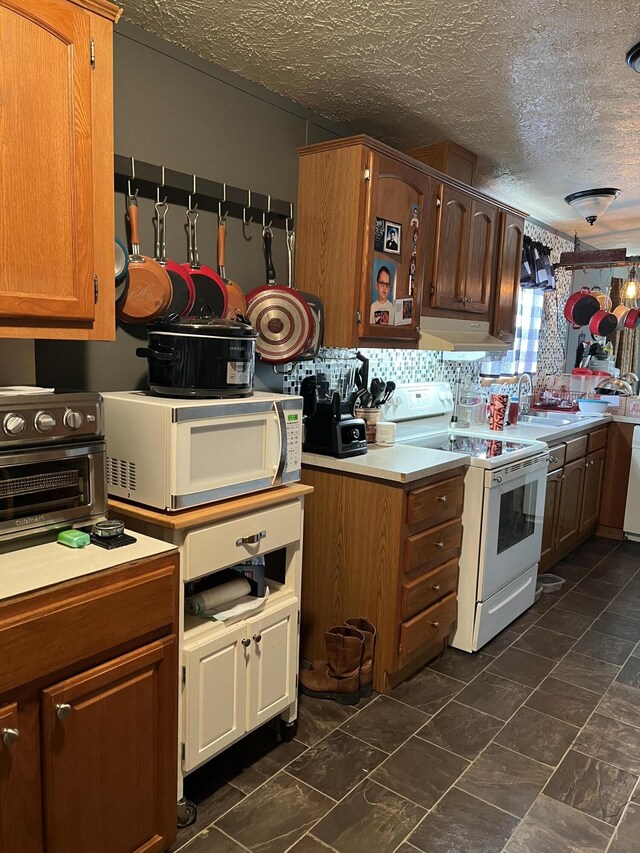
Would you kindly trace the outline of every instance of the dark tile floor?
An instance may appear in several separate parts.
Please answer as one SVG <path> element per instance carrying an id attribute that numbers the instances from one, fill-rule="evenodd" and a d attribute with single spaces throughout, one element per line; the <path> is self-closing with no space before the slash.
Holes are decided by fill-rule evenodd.
<path id="1" fill-rule="evenodd" d="M 183 853 L 327 853 L 502 853 L 640 853 L 640 545 L 593 538 L 553 569 L 567 580 L 561 592 L 547 595 L 474 656 L 451 649 L 388 696 L 375 696 L 353 708 L 301 697 L 297 735 L 295 741 L 278 745 L 270 728 L 254 733 L 186 779 L 186 794 L 199 804 L 198 823 L 181 831 L 174 850 Z"/>

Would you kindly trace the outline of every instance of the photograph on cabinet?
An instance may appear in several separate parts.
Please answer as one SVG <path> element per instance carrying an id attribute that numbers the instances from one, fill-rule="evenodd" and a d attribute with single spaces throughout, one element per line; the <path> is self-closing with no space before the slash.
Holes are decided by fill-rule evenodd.
<path id="1" fill-rule="evenodd" d="M 394 299 L 397 268 L 396 264 L 385 259 L 375 258 L 373 266 L 373 275 L 371 296 L 372 302 L 370 309 L 370 324 L 375 325 L 393 325 L 395 320 L 395 314 Z"/>
<path id="2" fill-rule="evenodd" d="M 384 251 L 387 253 L 396 254 L 400 254 L 401 240 L 402 226 L 396 222 L 386 221 L 385 226 Z"/>

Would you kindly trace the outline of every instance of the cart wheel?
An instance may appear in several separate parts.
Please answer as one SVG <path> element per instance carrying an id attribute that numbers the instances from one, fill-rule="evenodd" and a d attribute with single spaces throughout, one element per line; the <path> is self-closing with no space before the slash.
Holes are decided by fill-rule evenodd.
<path id="1" fill-rule="evenodd" d="M 279 720 L 278 731 L 276 737 L 277 742 L 289 742 L 294 739 L 297 729 L 297 720 L 292 722 L 286 722 L 280 718 Z"/>
<path id="2" fill-rule="evenodd" d="M 196 821 L 197 815 L 197 806 L 191 801 L 184 798 L 179 800 L 177 806 L 177 824 L 178 828 L 182 828 L 190 826 Z"/>

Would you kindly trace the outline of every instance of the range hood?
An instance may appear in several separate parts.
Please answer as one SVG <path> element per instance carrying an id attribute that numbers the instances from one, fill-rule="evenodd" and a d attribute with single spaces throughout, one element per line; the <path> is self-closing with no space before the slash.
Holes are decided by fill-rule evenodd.
<path id="1" fill-rule="evenodd" d="M 498 338 L 489 334 L 489 323 L 475 320 L 467 320 L 445 319 L 422 316 L 420 322 L 420 332 L 418 348 L 422 350 L 453 351 L 461 352 L 468 351 L 480 351 L 503 352 L 512 348 L 512 344 L 504 342 Z"/>

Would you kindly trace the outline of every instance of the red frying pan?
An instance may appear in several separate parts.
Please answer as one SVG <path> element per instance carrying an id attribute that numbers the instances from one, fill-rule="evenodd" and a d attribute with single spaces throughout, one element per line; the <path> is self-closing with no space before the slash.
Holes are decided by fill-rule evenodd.
<path id="1" fill-rule="evenodd" d="M 187 316 L 191 311 L 195 300 L 195 285 L 190 275 L 182 265 L 173 260 L 166 258 L 166 217 L 168 210 L 168 205 L 164 202 L 157 201 L 155 205 L 157 225 L 156 238 L 156 260 L 167 272 L 171 280 L 173 288 L 173 294 L 172 299 L 166 311 L 167 315 Z"/>
<path id="2" fill-rule="evenodd" d="M 600 303 L 595 297 L 591 295 L 589 288 L 585 287 L 570 296 L 567 301 L 564 308 L 564 316 L 575 328 L 579 328 L 589 323 L 594 314 L 600 310 Z"/>
<path id="3" fill-rule="evenodd" d="M 297 291 L 277 285 L 275 281 L 276 275 L 271 256 L 272 230 L 266 226 L 263 230 L 266 266 L 267 284 L 251 291 L 247 297 L 247 317 L 259 334 L 256 346 L 258 352 L 266 363 L 281 364 L 294 361 L 305 352 L 313 335 L 314 327 L 313 318 L 306 302 Z"/>
<path id="4" fill-rule="evenodd" d="M 217 251 L 218 257 L 218 273 L 225 285 L 227 290 L 228 303 L 225 318 L 230 319 L 236 319 L 237 315 L 246 316 L 247 304 L 244 293 L 238 284 L 226 277 L 225 260 L 226 226 L 225 217 L 220 217 L 218 225 Z"/>
<path id="5" fill-rule="evenodd" d="M 150 322 L 163 314 L 170 304 L 172 297 L 172 287 L 171 280 L 165 269 L 153 259 L 140 254 L 140 242 L 138 224 L 138 211 L 137 200 L 134 195 L 130 195 L 128 200 L 129 204 L 128 210 L 130 223 L 132 252 L 129 261 L 128 275 L 129 283 L 126 292 L 116 305 L 116 312 L 118 319 L 126 323 L 143 324 Z"/>
<path id="6" fill-rule="evenodd" d="M 198 211 L 190 206 L 187 211 L 189 243 L 189 261 L 183 265 L 192 278 L 195 286 L 195 299 L 191 314 L 198 316 L 214 315 L 221 318 L 226 317 L 228 299 L 225 284 L 219 275 L 211 268 L 200 263 L 199 259 L 197 239 L 197 227 Z"/>

